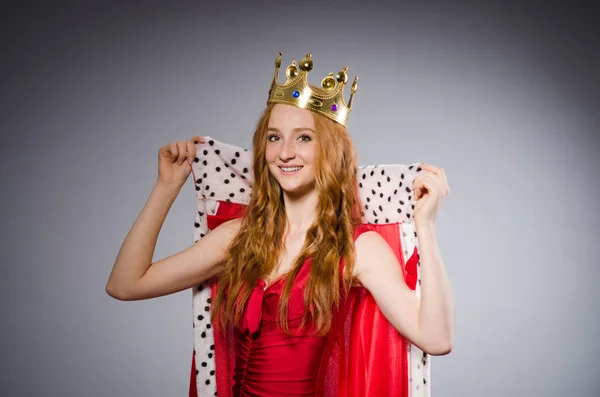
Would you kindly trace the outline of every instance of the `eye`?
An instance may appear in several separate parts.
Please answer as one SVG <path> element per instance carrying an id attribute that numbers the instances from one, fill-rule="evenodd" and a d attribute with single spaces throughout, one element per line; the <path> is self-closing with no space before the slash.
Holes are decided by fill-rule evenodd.
<path id="1" fill-rule="evenodd" d="M 269 142 L 273 142 L 279 139 L 280 138 L 276 135 L 274 134 L 269 134 L 267 137 L 267 139 Z"/>
<path id="2" fill-rule="evenodd" d="M 312 137 L 306 134 L 304 134 L 299 137 L 299 139 L 303 142 L 308 142 L 312 140 Z"/>

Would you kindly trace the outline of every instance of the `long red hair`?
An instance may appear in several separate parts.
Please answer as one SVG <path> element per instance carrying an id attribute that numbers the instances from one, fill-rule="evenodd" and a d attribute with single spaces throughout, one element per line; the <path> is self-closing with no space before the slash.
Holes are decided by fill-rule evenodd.
<path id="1" fill-rule="evenodd" d="M 307 258 L 311 258 L 311 268 L 305 291 L 305 306 L 308 310 L 303 323 L 311 316 L 316 331 L 322 335 L 329 330 L 334 310 L 350 287 L 355 260 L 354 239 L 354 228 L 361 222 L 360 205 L 356 182 L 357 158 L 350 136 L 344 126 L 312 111 L 314 120 L 318 152 L 316 164 L 315 186 L 318 196 L 315 222 L 308 228 L 304 245 L 292 268 L 286 276 L 280 301 L 279 314 L 281 327 L 288 333 L 288 302 L 294 279 Z M 225 327 L 229 324 L 239 325 L 253 286 L 261 279 L 268 277 L 276 266 L 283 248 L 283 239 L 286 228 L 286 216 L 281 187 L 269 172 L 265 157 L 269 119 L 274 104 L 268 104 L 257 124 L 253 138 L 253 183 L 251 197 L 238 233 L 231 243 L 225 268 L 219 282 L 213 304 L 212 318 L 215 325 Z M 344 283 L 340 286 L 340 261 L 343 257 L 345 265 L 343 277 Z"/>

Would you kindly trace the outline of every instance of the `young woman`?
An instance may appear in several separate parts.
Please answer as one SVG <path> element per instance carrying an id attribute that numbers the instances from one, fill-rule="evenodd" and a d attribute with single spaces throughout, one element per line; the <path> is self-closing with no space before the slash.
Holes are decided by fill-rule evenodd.
<path id="1" fill-rule="evenodd" d="M 212 309 L 213 324 L 221 329 L 232 326 L 236 353 L 233 377 L 233 396 L 314 395 L 318 362 L 333 319 L 351 287 L 367 289 L 388 321 L 409 341 L 431 355 L 445 355 L 452 349 L 454 306 L 452 292 L 436 240 L 435 221 L 441 201 L 450 192 L 444 171 L 435 165 L 423 164 L 424 173 L 414 180 L 415 201 L 414 220 L 419 239 L 420 266 L 422 290 L 420 299 L 407 287 L 399 264 L 391 248 L 379 234 L 361 225 L 359 201 L 356 188 L 357 161 L 351 140 L 343 124 L 314 111 L 285 103 L 269 102 L 259 121 L 253 137 L 253 185 L 251 198 L 244 216 L 222 224 L 184 251 L 152 263 L 153 254 L 160 229 L 171 206 L 189 175 L 196 153 L 195 142 L 205 142 L 200 136 L 166 145 L 159 150 L 159 175 L 151 195 L 120 249 L 106 287 L 107 293 L 119 300 L 140 300 L 166 295 L 194 287 L 217 275 L 219 282 Z"/>

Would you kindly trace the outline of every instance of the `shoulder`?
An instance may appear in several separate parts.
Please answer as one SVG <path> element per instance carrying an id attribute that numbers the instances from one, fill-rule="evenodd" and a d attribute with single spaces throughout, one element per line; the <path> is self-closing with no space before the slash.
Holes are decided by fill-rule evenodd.
<path id="1" fill-rule="evenodd" d="M 362 223 L 354 227 L 354 235 L 353 237 L 355 242 L 362 234 L 363 234 L 373 230 L 372 226 L 368 224 Z"/>
<path id="2" fill-rule="evenodd" d="M 365 230 L 355 239 L 355 250 L 356 256 L 354 270 L 354 276 L 359 277 L 370 270 L 373 270 L 379 263 L 391 261 L 396 261 L 395 255 L 392 249 L 386 240 L 378 233 L 372 230 Z"/>
<path id="3" fill-rule="evenodd" d="M 369 224 L 359 224 L 354 231 L 354 237 L 355 251 L 357 255 L 357 263 L 359 254 L 362 260 L 371 257 L 379 252 L 379 250 L 389 248 L 388 244 L 382 236 Z"/>
<path id="4" fill-rule="evenodd" d="M 240 228 L 242 223 L 242 218 L 240 217 L 238 218 L 234 218 L 223 223 L 217 228 L 222 227 L 231 231 L 239 231 Z"/>
<path id="5" fill-rule="evenodd" d="M 204 240 L 209 241 L 223 247 L 227 247 L 237 234 L 241 228 L 242 220 L 241 218 L 235 218 L 224 222 L 217 226 L 202 239 L 200 241 Z"/>
<path id="6" fill-rule="evenodd" d="M 357 252 L 370 251 L 374 249 L 381 249 L 390 248 L 387 242 L 380 234 L 375 231 L 371 230 L 365 230 L 358 235 L 355 240 L 355 248 Z"/>

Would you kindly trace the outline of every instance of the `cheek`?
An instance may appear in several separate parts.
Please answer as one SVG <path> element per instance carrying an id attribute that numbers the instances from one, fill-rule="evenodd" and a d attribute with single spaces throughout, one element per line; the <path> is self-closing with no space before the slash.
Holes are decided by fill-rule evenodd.
<path id="1" fill-rule="evenodd" d="M 305 159 L 307 161 L 314 164 L 316 162 L 318 155 L 318 148 L 316 144 L 314 145 L 307 146 L 303 152 L 303 156 Z"/>
<path id="2" fill-rule="evenodd" d="M 265 161 L 266 159 L 267 163 L 271 163 L 276 159 L 277 155 L 276 149 L 275 151 L 273 147 L 274 146 L 267 146 L 265 152 Z"/>

